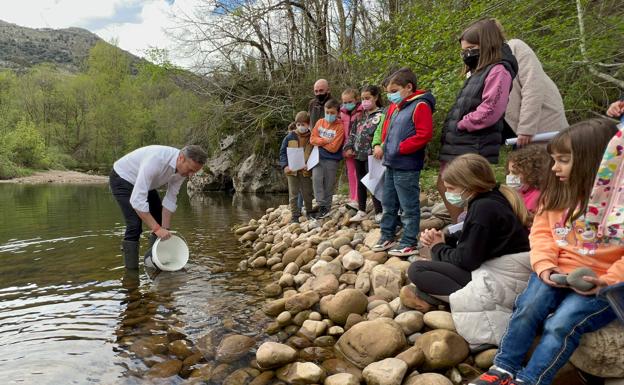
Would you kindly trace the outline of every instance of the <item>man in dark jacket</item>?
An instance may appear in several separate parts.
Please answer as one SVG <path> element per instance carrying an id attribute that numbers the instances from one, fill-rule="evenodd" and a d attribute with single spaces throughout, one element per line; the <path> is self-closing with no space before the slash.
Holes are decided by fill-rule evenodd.
<path id="1" fill-rule="evenodd" d="M 331 96 L 328 81 L 324 79 L 318 79 L 314 85 L 314 91 L 315 97 L 311 99 L 309 103 L 310 125 L 310 129 L 314 128 L 317 121 L 324 116 L 324 105 L 327 100 L 331 99 Z"/>

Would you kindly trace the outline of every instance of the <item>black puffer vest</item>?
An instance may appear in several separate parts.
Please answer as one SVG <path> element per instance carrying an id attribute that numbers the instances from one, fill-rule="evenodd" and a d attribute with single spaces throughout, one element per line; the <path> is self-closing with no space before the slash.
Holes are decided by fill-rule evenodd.
<path id="1" fill-rule="evenodd" d="M 518 64 L 506 43 L 503 47 L 503 57 L 501 61 L 490 65 L 467 79 L 459 93 L 455 103 L 448 114 L 445 121 L 441 137 L 442 146 L 440 150 L 440 160 L 447 162 L 458 156 L 469 153 L 476 153 L 482 155 L 491 163 L 498 163 L 499 151 L 502 141 L 502 133 L 504 122 L 504 115 L 492 126 L 472 132 L 457 129 L 458 122 L 467 114 L 476 110 L 481 103 L 485 80 L 493 66 L 501 63 L 510 73 L 513 80 L 518 72 Z"/>

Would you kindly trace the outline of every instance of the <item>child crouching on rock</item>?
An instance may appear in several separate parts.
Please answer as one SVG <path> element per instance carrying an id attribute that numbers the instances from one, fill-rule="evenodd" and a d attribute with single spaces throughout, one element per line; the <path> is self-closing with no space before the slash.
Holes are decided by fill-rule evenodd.
<path id="1" fill-rule="evenodd" d="M 311 177 L 312 173 L 306 169 L 296 171 L 292 171 L 288 166 L 287 148 L 304 148 L 304 160 L 307 161 L 314 146 L 310 142 L 310 117 L 307 111 L 301 111 L 296 114 L 295 122 L 290 125 L 295 125 L 294 129 L 289 131 L 283 140 L 280 149 L 280 166 L 282 167 L 287 178 L 289 194 L 289 203 L 292 215 L 291 222 L 298 223 L 301 215 L 300 206 L 297 201 L 300 193 L 302 195 L 306 210 L 306 214 L 310 213 L 312 209 L 313 189 Z"/>
<path id="2" fill-rule="evenodd" d="M 601 287 L 624 281 L 624 245 L 605 243 L 598 235 L 597 229 L 584 217 L 600 161 L 607 144 L 616 131 L 615 124 L 604 119 L 592 119 L 572 126 L 561 131 L 548 146 L 551 171 L 548 176 L 539 202 L 539 209 L 534 221 L 530 236 L 532 273 L 526 290 L 516 299 L 514 310 L 491 369 L 474 381 L 472 385 L 505 384 L 550 385 L 558 370 L 565 365 L 579 344 L 583 334 L 598 330 L 615 319 L 616 315 L 605 299 L 595 295 Z M 589 267 L 597 277 L 581 277 L 594 288 L 585 291 L 556 283 L 557 274 L 568 274 L 580 267 Z M 525 357 L 540 329 L 541 337 L 526 365 Z"/>
<path id="3" fill-rule="evenodd" d="M 527 212 L 522 201 L 516 191 L 506 186 L 498 186 L 493 169 L 485 158 L 476 154 L 466 154 L 456 158 L 447 165 L 441 176 L 446 192 L 446 199 L 458 208 L 467 207 L 467 213 L 462 230 L 452 234 L 445 234 L 435 229 L 425 230 L 421 235 L 421 245 L 430 249 L 431 260 L 413 262 L 408 271 L 409 278 L 423 294 L 418 298 L 412 298 L 413 302 L 420 303 L 419 311 L 428 312 L 437 302 L 431 300 L 430 295 L 445 298 L 466 286 L 472 279 L 471 272 L 480 267 L 486 261 L 506 255 L 529 251 L 528 232 L 526 228 Z"/>

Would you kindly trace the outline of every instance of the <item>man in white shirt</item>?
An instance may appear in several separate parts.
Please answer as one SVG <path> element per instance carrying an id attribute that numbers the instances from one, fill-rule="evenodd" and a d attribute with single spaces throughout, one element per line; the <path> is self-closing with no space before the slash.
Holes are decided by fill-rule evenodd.
<path id="1" fill-rule="evenodd" d="M 172 147 L 156 145 L 151 145 L 134 150 L 115 162 L 110 177 L 110 188 L 122 211 L 126 224 L 126 229 L 122 247 L 126 269 L 138 269 L 139 241 L 143 222 L 147 225 L 155 236 L 164 240 L 170 237 L 169 229 L 172 215 L 175 211 L 178 192 L 185 178 L 191 176 L 201 170 L 207 159 L 207 154 L 201 147 L 194 145 L 186 146 L 180 150 Z M 156 189 L 167 184 L 167 190 L 162 202 Z"/>

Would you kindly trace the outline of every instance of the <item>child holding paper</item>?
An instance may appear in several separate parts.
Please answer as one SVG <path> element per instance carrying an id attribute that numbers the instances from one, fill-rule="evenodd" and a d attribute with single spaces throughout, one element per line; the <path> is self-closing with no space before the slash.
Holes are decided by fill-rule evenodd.
<path id="1" fill-rule="evenodd" d="M 382 105 L 381 100 L 381 91 L 379 87 L 372 85 L 363 88 L 361 95 L 361 103 L 363 114 L 356 120 L 351 128 L 347 141 L 344 147 L 344 153 L 346 157 L 354 160 L 357 182 L 358 211 L 354 216 L 350 218 L 350 222 L 360 222 L 366 218 L 366 211 L 367 189 L 361 181 L 364 176 L 368 173 L 368 158 L 371 153 L 371 143 L 376 130 L 381 121 L 383 123 L 384 115 L 381 109 Z M 377 222 L 381 221 L 382 204 L 374 195 L 372 198 Z"/>
<path id="2" fill-rule="evenodd" d="M 312 185 L 311 172 L 305 168 L 298 170 L 293 170 L 289 167 L 288 156 L 288 148 L 302 148 L 304 157 L 306 162 L 314 146 L 310 142 L 310 115 L 305 111 L 299 111 L 295 117 L 295 122 L 290 124 L 296 126 L 285 137 L 282 142 L 280 150 L 280 165 L 283 169 L 288 181 L 289 199 L 289 203 L 292 214 L 292 223 L 298 223 L 301 215 L 300 205 L 296 204 L 300 193 L 303 197 L 304 204 L 308 215 L 312 210 L 313 187 Z"/>
<path id="3" fill-rule="evenodd" d="M 310 141 L 314 146 L 318 146 L 319 154 L 319 163 L 312 170 L 313 184 L 314 194 L 317 202 L 320 207 L 317 218 L 324 218 L 328 216 L 331 206 L 335 185 L 338 164 L 342 158 L 342 145 L 344 141 L 344 137 L 343 126 L 341 120 L 337 119 L 340 106 L 339 102 L 334 99 L 330 99 L 325 103 L 324 108 L 325 113 L 324 118 L 318 120 L 312 131 Z"/>

